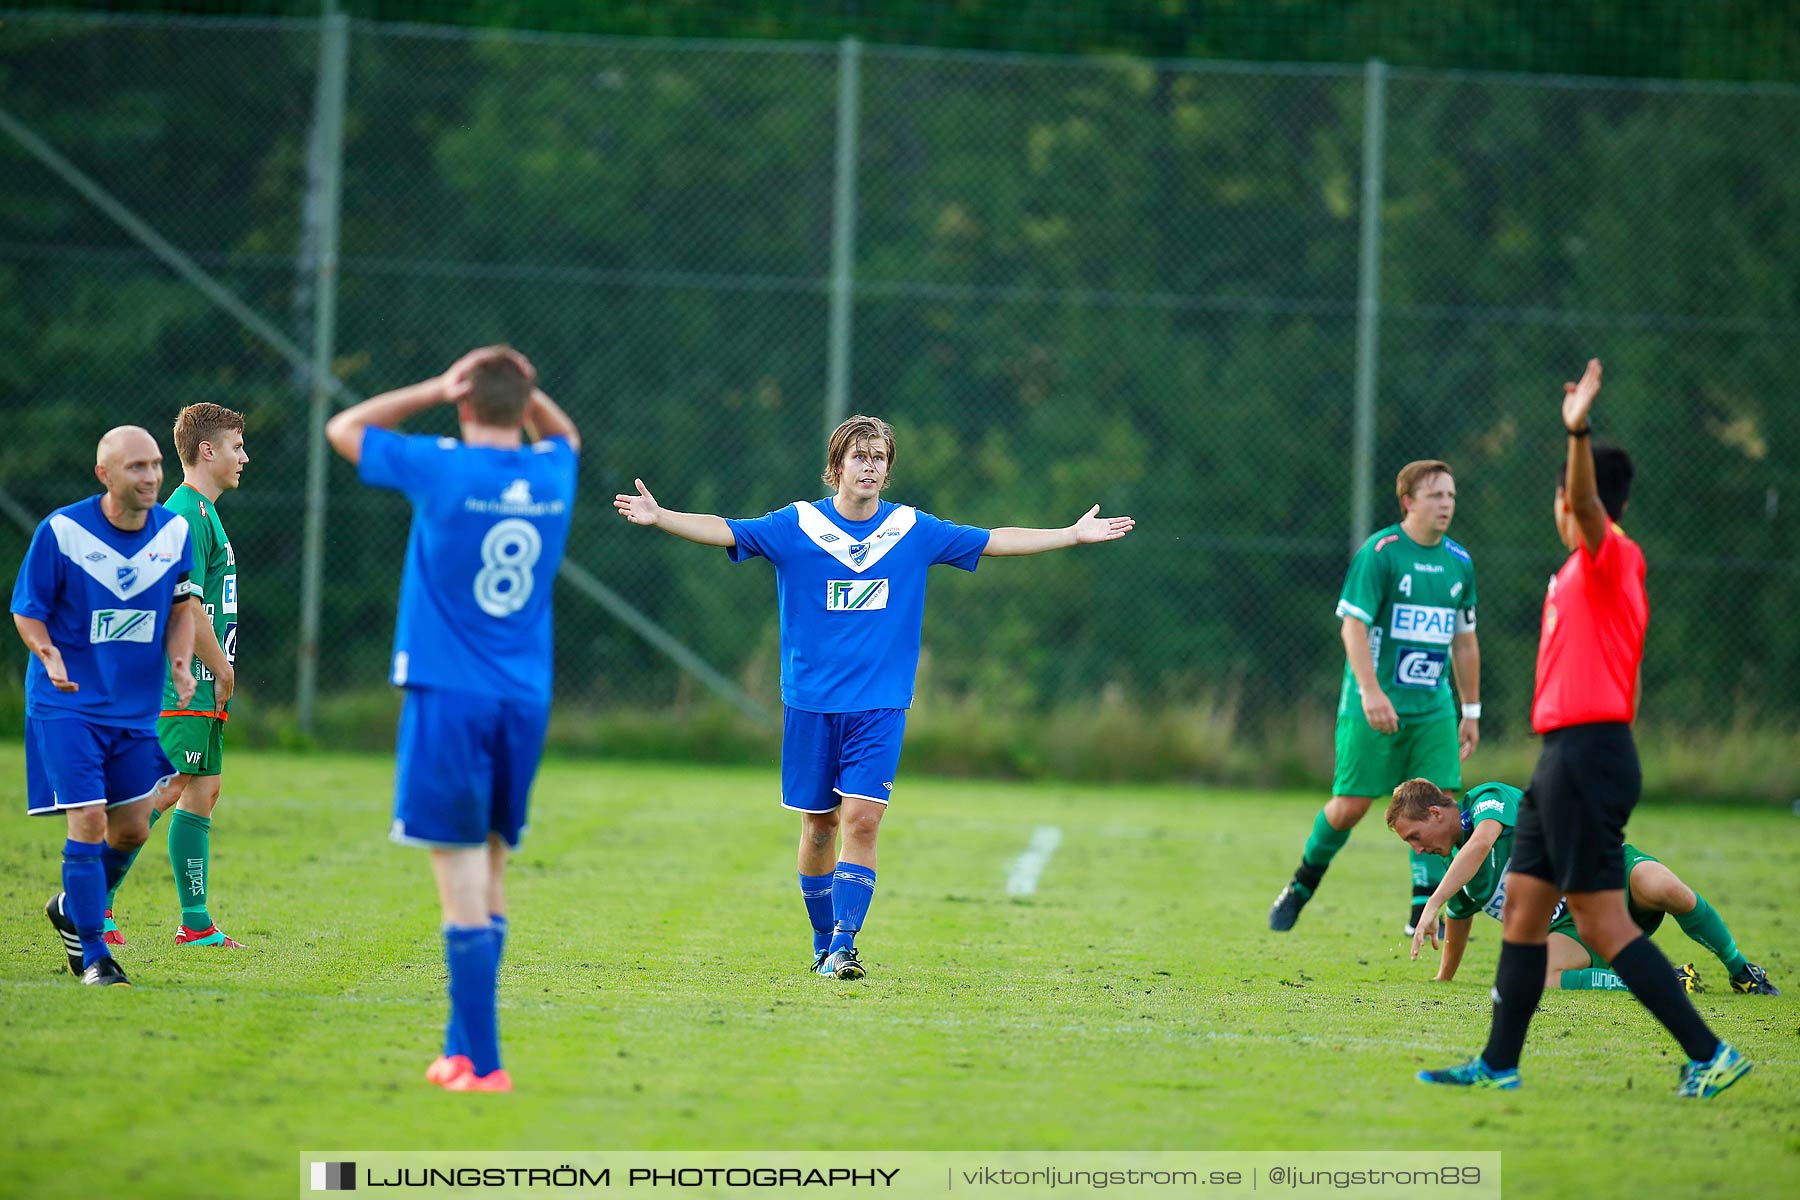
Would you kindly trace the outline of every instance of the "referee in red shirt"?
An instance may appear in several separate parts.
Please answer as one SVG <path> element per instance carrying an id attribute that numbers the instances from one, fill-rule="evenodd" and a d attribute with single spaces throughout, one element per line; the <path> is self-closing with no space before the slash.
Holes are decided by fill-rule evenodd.
<path id="1" fill-rule="evenodd" d="M 1672 964 L 1631 919 L 1625 902 L 1624 829 L 1641 791 L 1641 773 L 1632 733 L 1648 608 L 1643 554 L 1617 523 L 1625 510 L 1634 468 L 1623 449 L 1590 445 L 1589 411 L 1601 385 L 1601 363 L 1591 359 L 1579 383 L 1565 383 L 1562 416 L 1568 435 L 1567 462 L 1553 507 L 1559 534 L 1571 555 L 1551 581 L 1543 612 L 1531 723 L 1544 742 L 1530 786 L 1521 803 L 1504 898 L 1503 940 L 1496 973 L 1490 1040 L 1480 1056 L 1461 1066 L 1418 1073 L 1424 1082 L 1507 1089 L 1519 1087 L 1518 1060 L 1546 979 L 1546 939 L 1554 908 L 1565 895 L 1580 936 L 1680 1043 L 1688 1059 L 1676 1094 L 1699 1099 L 1716 1095 L 1749 1071 L 1750 1061 L 1715 1035 L 1694 1008 Z"/>

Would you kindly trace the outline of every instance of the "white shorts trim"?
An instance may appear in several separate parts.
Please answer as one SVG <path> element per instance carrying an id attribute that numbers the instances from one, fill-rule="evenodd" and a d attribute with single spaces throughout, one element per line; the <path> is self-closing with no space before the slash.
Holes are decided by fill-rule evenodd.
<path id="1" fill-rule="evenodd" d="M 802 808 L 788 804 L 783 800 L 781 807 L 788 810 L 813 815 L 822 815 L 839 811 L 841 807 L 841 802 L 827 809 L 819 810 Z"/>
<path id="2" fill-rule="evenodd" d="M 888 799 L 881 798 L 853 793 L 849 793 L 834 787 L 833 791 L 837 793 L 840 797 L 861 799 L 876 803 L 885 807 L 890 803 Z"/>
<path id="3" fill-rule="evenodd" d="M 435 850 L 480 850 L 488 847 L 492 832 L 480 842 L 470 843 L 436 841 L 408 836 L 405 832 L 403 821 L 396 819 L 391 824 L 389 839 L 396 844 Z M 509 852 L 515 851 L 522 842 L 528 827 L 521 826 L 517 842 L 509 843 L 502 837 L 501 842 Z"/>

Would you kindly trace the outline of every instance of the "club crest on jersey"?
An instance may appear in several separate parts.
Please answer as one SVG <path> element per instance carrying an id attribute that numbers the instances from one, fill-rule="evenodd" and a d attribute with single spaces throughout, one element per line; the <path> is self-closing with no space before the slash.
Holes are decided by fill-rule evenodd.
<path id="1" fill-rule="evenodd" d="M 890 590 L 888 579 L 832 580 L 827 582 L 826 606 L 828 611 L 870 611 L 886 609 Z"/>
<path id="2" fill-rule="evenodd" d="M 138 568 L 134 566 L 122 566 L 117 568 L 118 585 L 121 590 L 130 590 L 138 580 Z"/>
<path id="3" fill-rule="evenodd" d="M 862 566 L 870 548 L 869 543 L 856 543 L 849 546 L 848 551 L 852 564 L 858 567 Z"/>

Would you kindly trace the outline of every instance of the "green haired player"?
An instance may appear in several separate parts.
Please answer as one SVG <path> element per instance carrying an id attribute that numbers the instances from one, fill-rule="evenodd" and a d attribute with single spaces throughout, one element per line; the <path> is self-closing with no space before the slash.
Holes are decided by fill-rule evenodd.
<path id="1" fill-rule="evenodd" d="M 192 670 L 197 682 L 192 701 L 182 706 L 167 685 L 157 731 L 162 748 L 175 767 L 174 784 L 158 797 L 151 824 L 172 808 L 167 847 L 182 917 L 175 938 L 176 945 L 238 948 L 242 945 L 219 930 L 208 910 L 211 817 L 220 794 L 223 733 L 233 692 L 238 603 L 235 555 L 215 508 L 220 494 L 237 488 L 248 457 L 244 447 L 242 415 L 214 403 L 198 403 L 181 409 L 174 425 L 174 441 L 183 466 L 184 481 L 163 504 L 187 519 L 195 557 L 190 579 L 202 598 L 207 619 L 196 624 Z M 109 944 L 125 945 L 125 938 L 112 918 L 116 883 L 107 900 L 104 939 Z"/>
<path id="2" fill-rule="evenodd" d="M 1474 914 L 1500 916 L 1505 894 L 1505 879 L 1522 791 L 1504 783 L 1488 782 L 1469 789 L 1461 803 L 1425 779 L 1412 779 L 1396 788 L 1386 816 L 1388 826 L 1417 852 L 1455 857 L 1426 905 L 1425 916 L 1414 935 L 1412 958 L 1416 960 L 1425 941 L 1436 945 L 1436 917 L 1441 911 L 1448 917 L 1436 981 L 1450 982 L 1460 965 Z M 1632 918 L 1645 933 L 1655 932 L 1665 914 L 1673 915 L 1685 934 L 1717 957 L 1729 974 L 1732 991 L 1748 994 L 1779 995 L 1763 970 L 1743 956 L 1718 912 L 1658 860 L 1627 843 L 1624 848 L 1627 905 Z M 1576 990 L 1628 990 L 1615 972 L 1578 937 L 1574 919 L 1564 906 L 1556 908 L 1549 931 L 1546 987 Z M 1698 971 L 1690 964 L 1675 968 L 1687 991 L 1703 990 Z"/>

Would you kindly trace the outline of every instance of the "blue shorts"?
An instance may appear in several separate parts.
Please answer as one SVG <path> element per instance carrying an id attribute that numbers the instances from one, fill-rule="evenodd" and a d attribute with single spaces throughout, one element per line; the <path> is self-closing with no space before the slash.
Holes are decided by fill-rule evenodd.
<path id="1" fill-rule="evenodd" d="M 887 804 L 899 764 L 907 709 L 881 709 L 841 713 L 815 713 L 789 708 L 785 709 L 782 760 L 782 807 L 805 812 L 822 813 L 836 810 L 846 795 Z"/>
<path id="2" fill-rule="evenodd" d="M 548 704 L 509 701 L 474 693 L 408 687 L 405 692 L 397 739 L 396 795 L 391 836 L 395 842 L 439 848 L 456 848 L 486 845 L 490 834 L 498 835 L 515 848 L 526 825 L 529 795 L 544 745 L 550 712 Z"/>
<path id="3" fill-rule="evenodd" d="M 161 747 L 153 726 L 142 730 L 88 723 L 77 718 L 27 718 L 25 735 L 28 814 L 42 815 L 100 804 L 112 807 L 147 799 L 171 779 L 175 770 Z"/>

